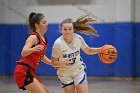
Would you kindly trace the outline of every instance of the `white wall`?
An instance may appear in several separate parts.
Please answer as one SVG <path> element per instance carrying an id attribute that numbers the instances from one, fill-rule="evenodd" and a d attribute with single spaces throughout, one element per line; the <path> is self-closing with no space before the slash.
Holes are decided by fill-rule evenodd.
<path id="1" fill-rule="evenodd" d="M 135 8 L 134 6 L 135 10 L 136 11 L 132 11 L 135 13 L 135 20 L 136 22 L 140 22 L 140 0 L 135 0 Z"/>
<path id="2" fill-rule="evenodd" d="M 1 10 L 0 15 L 0 23 L 25 23 L 25 19 L 27 18 L 25 18 L 27 15 L 25 7 L 26 7 L 26 0 L 0 0 L 0 12 Z"/>
<path id="3" fill-rule="evenodd" d="M 131 0 L 73 0 L 69 1 L 65 0 L 42 0 L 1 0 L 0 3 L 0 12 L 1 10 L 0 17 L 0 23 L 25 23 L 30 12 L 34 11 L 35 12 L 40 12 L 45 14 L 47 18 L 49 23 L 56 23 L 60 22 L 66 18 L 71 17 L 69 18 L 76 19 L 80 16 L 83 15 L 89 14 L 90 16 L 95 18 L 98 22 L 104 22 L 129 21 L 133 21 L 135 20 L 140 21 L 140 18 L 138 9 L 140 8 L 138 5 L 140 4 L 140 0 Z M 133 11 L 137 11 L 135 15 Z"/>

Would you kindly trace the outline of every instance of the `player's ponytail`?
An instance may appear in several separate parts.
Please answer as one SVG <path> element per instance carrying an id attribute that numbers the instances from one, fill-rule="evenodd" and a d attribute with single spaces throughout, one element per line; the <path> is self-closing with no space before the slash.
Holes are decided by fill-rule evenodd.
<path id="1" fill-rule="evenodd" d="M 91 26 L 88 24 L 95 21 L 97 21 L 91 18 L 86 15 L 87 16 L 82 16 L 77 19 L 76 22 L 73 23 L 74 29 L 75 32 L 79 32 L 85 34 L 86 35 L 90 35 L 99 36 L 97 33 L 96 29 L 95 29 Z"/>
<path id="2" fill-rule="evenodd" d="M 33 21 L 33 16 L 35 16 L 37 14 L 33 12 L 31 14 L 30 12 L 29 19 L 29 30 L 30 32 L 35 31 L 35 25 Z"/>
<path id="3" fill-rule="evenodd" d="M 73 28 L 75 33 L 78 32 L 82 33 L 86 35 L 90 35 L 99 36 L 97 33 L 97 32 L 93 27 L 88 24 L 97 20 L 94 20 L 86 15 L 87 16 L 82 16 L 78 18 L 74 23 L 72 20 L 73 19 L 68 18 L 63 21 L 62 20 L 61 27 L 62 29 L 62 25 L 65 23 L 72 23 L 73 24 Z"/>

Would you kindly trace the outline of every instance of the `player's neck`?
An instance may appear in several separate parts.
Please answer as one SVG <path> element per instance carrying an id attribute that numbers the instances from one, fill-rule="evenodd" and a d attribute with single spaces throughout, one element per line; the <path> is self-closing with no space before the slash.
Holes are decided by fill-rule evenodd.
<path id="1" fill-rule="evenodd" d="M 65 42 L 69 44 L 72 43 L 73 39 L 74 38 L 69 39 L 65 39 L 64 37 Z"/>
<path id="2" fill-rule="evenodd" d="M 40 37 L 44 37 L 44 34 L 39 31 L 35 31 L 39 34 Z"/>

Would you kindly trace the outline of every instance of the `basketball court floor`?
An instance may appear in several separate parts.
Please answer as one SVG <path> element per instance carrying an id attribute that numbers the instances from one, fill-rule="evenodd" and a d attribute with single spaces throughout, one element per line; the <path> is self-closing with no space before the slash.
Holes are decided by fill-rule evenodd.
<path id="1" fill-rule="evenodd" d="M 104 78 L 104 79 L 102 78 L 88 77 L 89 87 L 89 93 L 140 93 L 140 80 L 126 79 L 117 79 L 119 78 L 114 79 Z M 30 92 L 20 90 L 16 85 L 15 81 L 14 81 L 13 77 L 0 77 L 0 93 L 28 93 Z M 50 93 L 63 93 L 63 89 L 62 89 L 58 80 L 57 77 L 39 77 L 42 82 L 46 85 L 49 90 Z"/>

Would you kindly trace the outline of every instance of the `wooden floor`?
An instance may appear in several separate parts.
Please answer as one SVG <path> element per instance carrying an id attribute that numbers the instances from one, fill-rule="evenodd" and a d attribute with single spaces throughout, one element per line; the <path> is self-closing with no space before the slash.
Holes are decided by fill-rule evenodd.
<path id="1" fill-rule="evenodd" d="M 89 77 L 91 78 L 88 78 L 89 86 L 89 93 L 140 93 L 140 80 L 136 80 L 126 79 L 125 80 L 119 79 L 115 80 L 111 79 L 97 79 L 93 77 Z M 23 91 L 19 89 L 18 88 L 13 78 L 14 77 L 0 77 L 0 93 L 28 93 L 27 91 Z M 40 77 L 40 78 L 45 85 L 46 85 L 49 90 L 50 93 L 63 93 L 63 89 L 61 87 L 57 78 L 55 77 Z"/>

